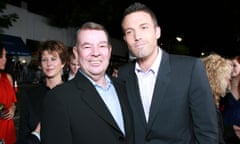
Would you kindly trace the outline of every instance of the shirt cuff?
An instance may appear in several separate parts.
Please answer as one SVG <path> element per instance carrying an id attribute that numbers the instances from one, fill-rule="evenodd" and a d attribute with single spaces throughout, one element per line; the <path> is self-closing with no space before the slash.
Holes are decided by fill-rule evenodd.
<path id="1" fill-rule="evenodd" d="M 42 140 L 40 138 L 40 134 L 34 131 L 30 134 L 36 135 L 35 136 L 40 140 L 38 141 Z"/>

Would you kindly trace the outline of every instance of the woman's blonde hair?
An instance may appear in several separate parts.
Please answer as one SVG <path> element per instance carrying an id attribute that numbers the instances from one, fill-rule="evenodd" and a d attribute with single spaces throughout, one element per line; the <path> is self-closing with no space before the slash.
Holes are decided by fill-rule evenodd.
<path id="1" fill-rule="evenodd" d="M 219 101 L 220 97 L 224 97 L 227 91 L 227 90 L 230 86 L 226 79 L 227 78 L 230 80 L 233 67 L 232 64 L 231 60 L 224 58 L 217 54 L 211 54 L 207 56 L 202 58 L 203 63 L 204 63 L 207 74 L 209 80 L 210 86 L 212 90 L 214 98 L 215 98 L 215 102 L 217 106 L 219 105 Z"/>

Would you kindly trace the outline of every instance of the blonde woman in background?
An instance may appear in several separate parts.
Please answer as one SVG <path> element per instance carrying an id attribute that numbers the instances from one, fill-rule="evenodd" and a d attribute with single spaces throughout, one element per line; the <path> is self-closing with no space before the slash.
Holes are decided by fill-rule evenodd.
<path id="1" fill-rule="evenodd" d="M 220 99 L 221 97 L 225 96 L 225 95 L 227 91 L 230 87 L 230 83 L 231 75 L 233 69 L 232 62 L 229 60 L 220 56 L 221 55 L 215 54 L 211 54 L 203 58 L 202 59 L 203 63 L 204 63 L 209 81 L 215 101 L 217 114 L 218 118 L 219 139 L 219 144 L 225 144 L 223 137 L 223 122 L 221 113 L 219 109 L 219 105 Z"/>

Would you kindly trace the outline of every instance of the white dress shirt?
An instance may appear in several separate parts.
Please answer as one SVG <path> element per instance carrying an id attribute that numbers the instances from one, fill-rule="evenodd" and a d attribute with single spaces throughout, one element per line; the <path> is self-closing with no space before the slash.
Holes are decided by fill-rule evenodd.
<path id="1" fill-rule="evenodd" d="M 135 68 L 135 72 L 137 76 L 138 80 L 138 82 L 140 93 L 141 98 L 144 110 L 146 121 L 148 121 L 150 110 L 152 98 L 154 90 L 156 79 L 158 72 L 158 70 L 160 66 L 162 54 L 162 51 L 159 47 L 159 51 L 157 56 L 152 66 L 145 72 L 141 69 L 138 63 L 136 63 Z"/>

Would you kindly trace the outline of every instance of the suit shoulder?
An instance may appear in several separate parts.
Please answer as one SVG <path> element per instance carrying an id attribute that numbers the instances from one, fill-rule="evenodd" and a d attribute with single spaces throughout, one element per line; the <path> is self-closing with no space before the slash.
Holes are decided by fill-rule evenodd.
<path id="1" fill-rule="evenodd" d="M 133 66 L 134 65 L 136 61 L 131 61 L 119 67 L 119 70 L 126 70 Z"/>
<path id="2" fill-rule="evenodd" d="M 125 82 L 124 84 L 124 80 L 118 78 L 112 77 L 111 78 L 112 82 L 120 86 L 124 86 Z"/>
<path id="3" fill-rule="evenodd" d="M 133 71 L 136 61 L 134 60 L 135 61 L 131 61 L 119 67 L 118 72 L 118 77 L 122 78 L 123 77 L 124 77 Z"/>
<path id="4" fill-rule="evenodd" d="M 180 55 L 170 54 L 169 59 L 170 59 L 170 63 L 179 63 L 180 64 L 181 63 L 186 64 L 190 64 L 191 65 L 197 63 L 199 63 L 200 62 L 201 64 L 201 60 L 199 58 L 191 56 Z"/>
<path id="5" fill-rule="evenodd" d="M 182 60 L 187 61 L 185 60 L 194 61 L 198 59 L 199 59 L 199 58 L 191 56 L 181 55 L 173 54 L 169 54 L 169 55 L 171 59 Z"/>
<path id="6" fill-rule="evenodd" d="M 51 90 L 51 91 L 56 92 L 61 92 L 70 91 L 74 86 L 73 82 L 71 81 L 67 81 L 62 84 L 58 85 Z"/>

